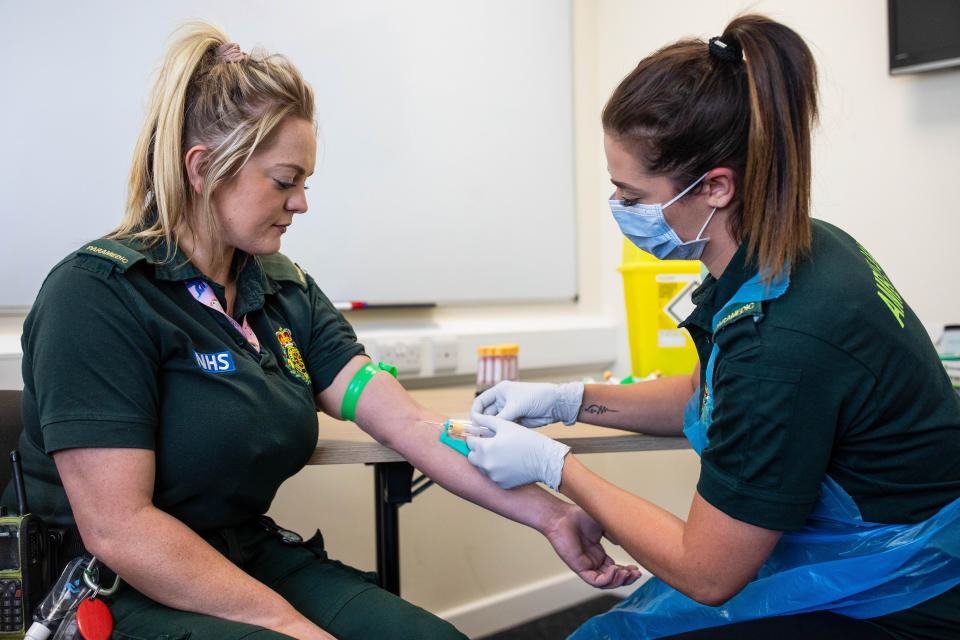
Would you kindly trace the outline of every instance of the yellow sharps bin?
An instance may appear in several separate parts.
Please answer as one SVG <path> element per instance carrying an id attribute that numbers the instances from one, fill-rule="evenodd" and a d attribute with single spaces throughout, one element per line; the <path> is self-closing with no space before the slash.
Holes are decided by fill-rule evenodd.
<path id="1" fill-rule="evenodd" d="M 695 308 L 689 296 L 700 283 L 700 261 L 660 260 L 642 251 L 624 237 L 623 246 L 623 263 L 617 269 L 623 276 L 626 310 L 633 377 L 642 378 L 657 370 L 664 375 L 691 374 L 697 360 L 696 350 L 688 332 L 676 326 Z"/>

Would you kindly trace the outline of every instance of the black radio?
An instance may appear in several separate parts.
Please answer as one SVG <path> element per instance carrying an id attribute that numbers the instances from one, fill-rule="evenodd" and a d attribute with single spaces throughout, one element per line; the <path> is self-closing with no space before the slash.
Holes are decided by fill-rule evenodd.
<path id="1" fill-rule="evenodd" d="M 17 515 L 8 515 L 5 507 L 0 507 L 0 639 L 21 638 L 32 622 L 31 615 L 39 599 L 43 597 L 47 584 L 46 550 L 47 540 L 44 524 L 38 516 L 29 513 L 18 450 L 10 453 L 12 469 L 12 480 L 16 493 L 18 509 Z"/>

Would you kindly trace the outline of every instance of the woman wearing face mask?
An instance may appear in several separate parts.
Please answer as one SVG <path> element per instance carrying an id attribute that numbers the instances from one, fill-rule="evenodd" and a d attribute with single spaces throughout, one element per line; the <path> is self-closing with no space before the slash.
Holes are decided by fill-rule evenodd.
<path id="1" fill-rule="evenodd" d="M 809 217 L 810 128 L 816 117 L 816 76 L 812 54 L 798 35 L 783 25 L 755 15 L 736 18 L 717 39 L 678 41 L 643 60 L 618 86 L 602 113 L 608 169 L 616 191 L 609 205 L 623 233 L 642 249 L 662 259 L 700 259 L 710 273 L 694 295 L 696 309 L 683 323 L 696 342 L 700 362 L 692 374 L 625 386 L 504 383 L 477 397 L 473 420 L 498 432 L 493 438 L 469 438 L 470 460 L 505 488 L 542 481 L 580 504 L 637 560 L 656 576 L 620 605 L 584 625 L 572 638 L 791 638 L 954 639 L 960 631 L 960 405 L 922 325 L 867 250 L 840 229 Z M 578 421 L 660 435 L 686 435 L 702 459 L 701 473 L 687 521 L 596 477 L 560 444 L 524 427 Z"/>
<path id="2" fill-rule="evenodd" d="M 307 208 L 306 183 L 316 163 L 313 91 L 287 58 L 256 52 L 248 55 L 211 24 L 195 23 L 171 45 L 157 79 L 149 112 L 135 151 L 125 218 L 112 234 L 85 244 L 51 270 L 26 321 L 23 334 L 24 431 L 19 444 L 32 510 L 51 525 L 66 528 L 68 543 L 82 545 L 123 579 L 124 586 L 108 600 L 117 626 L 113 638 L 156 638 L 442 639 L 465 638 L 452 625 L 378 587 L 375 577 L 328 558 L 321 535 L 299 542 L 263 516 L 282 482 L 305 466 L 317 444 L 317 410 L 353 421 L 452 492 L 542 532 L 568 564 L 592 585 L 613 587 L 636 580 L 637 568 L 616 567 L 600 547 L 601 528 L 580 509 L 536 487 L 506 493 L 439 440 L 433 422 L 447 418 L 417 405 L 392 376 L 371 364 L 353 331 L 312 278 L 279 252 L 282 236 Z"/>

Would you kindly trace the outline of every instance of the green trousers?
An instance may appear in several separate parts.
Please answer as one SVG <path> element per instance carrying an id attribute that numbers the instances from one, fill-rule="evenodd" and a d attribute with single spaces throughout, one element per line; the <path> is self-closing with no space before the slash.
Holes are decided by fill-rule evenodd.
<path id="1" fill-rule="evenodd" d="M 320 532 L 300 546 L 287 546 L 255 524 L 215 531 L 203 537 L 247 573 L 277 592 L 308 618 L 340 640 L 406 640 L 421 639 L 440 640 L 467 639 L 455 627 L 430 613 L 403 600 L 377 586 L 376 574 L 359 571 L 327 557 Z M 285 638 L 289 636 L 255 626 L 169 608 L 155 602 L 126 584 L 107 601 L 116 623 L 112 638 L 143 640 L 232 640 L 245 639 L 264 640 Z"/>

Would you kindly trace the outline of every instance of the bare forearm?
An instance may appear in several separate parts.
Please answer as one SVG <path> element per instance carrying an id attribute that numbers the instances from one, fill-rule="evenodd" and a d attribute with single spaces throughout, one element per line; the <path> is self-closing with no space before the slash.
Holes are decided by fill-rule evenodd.
<path id="1" fill-rule="evenodd" d="M 355 420 L 358 426 L 379 442 L 395 450 L 434 481 L 453 493 L 511 519 L 543 532 L 553 518 L 570 509 L 568 504 L 536 486 L 532 486 L 504 491 L 484 474 L 471 465 L 465 457 L 439 441 L 441 425 L 447 417 L 419 405 L 396 380 L 381 372 L 370 379 L 357 402 Z M 334 417 L 340 417 L 340 409 L 347 386 L 357 370 L 367 362 L 366 357 L 356 356 L 338 375 L 332 384 L 317 396 L 317 406 Z"/>
<path id="2" fill-rule="evenodd" d="M 678 375 L 627 385 L 610 385 L 596 384 L 586 385 L 578 421 L 586 423 L 629 430 L 656 435 L 680 435 L 683 427 L 683 410 L 695 389 L 691 384 L 691 375 Z"/>
<path id="3" fill-rule="evenodd" d="M 685 522 L 667 511 L 604 480 L 585 467 L 572 455 L 568 455 L 565 461 L 560 491 L 580 506 L 598 522 L 635 560 L 662 580 L 692 598 L 702 601 L 711 599 L 704 592 L 705 582 L 712 573 L 704 566 L 702 557 L 684 544 Z"/>
<path id="4" fill-rule="evenodd" d="M 552 517 L 556 517 L 565 505 L 562 501 L 535 485 L 520 487 L 507 491 L 499 488 L 492 480 L 468 462 L 467 458 L 439 441 L 440 428 L 428 423 L 446 421 L 444 416 L 419 407 L 419 412 L 403 421 L 398 420 L 390 441 L 384 443 L 397 451 L 412 464 L 441 486 L 455 494 L 510 519 L 542 531 Z"/>
<path id="5" fill-rule="evenodd" d="M 638 561 L 662 580 L 696 601 L 713 606 L 719 605 L 740 591 L 756 574 L 780 538 L 781 532 L 763 528 L 731 518 L 695 493 L 688 518 L 685 522 L 659 507 L 611 484 L 590 471 L 569 453 L 565 459 L 560 490 L 580 506 L 591 516 Z"/>
<path id="6" fill-rule="evenodd" d="M 84 539 L 94 554 L 132 586 L 154 600 L 170 607 L 255 625 L 291 634 L 294 629 L 297 637 L 329 637 L 307 620 L 279 595 L 238 568 L 186 526 L 171 516 L 153 507 L 145 507 L 112 527 L 97 532 L 80 530 Z"/>

